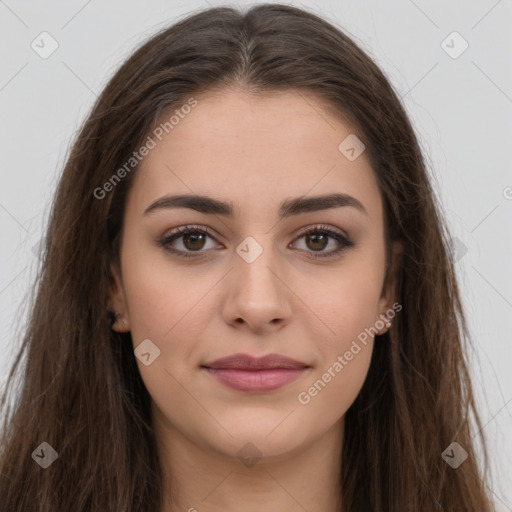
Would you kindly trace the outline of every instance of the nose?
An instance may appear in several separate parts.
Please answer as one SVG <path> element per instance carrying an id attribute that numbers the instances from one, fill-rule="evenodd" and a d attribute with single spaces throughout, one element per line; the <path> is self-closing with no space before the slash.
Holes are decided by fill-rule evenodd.
<path id="1" fill-rule="evenodd" d="M 265 248 L 255 260 L 245 259 L 236 253 L 233 259 L 233 268 L 225 282 L 226 292 L 223 307 L 223 317 L 227 323 L 238 328 L 245 328 L 259 334 L 280 329 L 289 322 L 292 310 L 290 302 L 293 286 L 288 282 L 285 273 L 277 263 L 270 248 Z"/>

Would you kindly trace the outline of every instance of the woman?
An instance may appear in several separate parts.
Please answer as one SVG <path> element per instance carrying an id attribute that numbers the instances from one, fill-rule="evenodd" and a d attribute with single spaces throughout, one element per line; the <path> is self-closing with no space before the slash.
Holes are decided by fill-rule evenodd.
<path id="1" fill-rule="evenodd" d="M 145 511 L 398 511 L 492 511 L 470 433 L 469 415 L 472 411 L 480 428 L 464 353 L 467 330 L 444 226 L 415 133 L 391 85 L 371 59 L 345 34 L 312 13 L 285 5 L 256 5 L 245 13 L 229 8 L 212 8 L 193 14 L 151 38 L 122 65 L 101 94 L 74 144 L 55 195 L 37 294 L 22 349 L 9 378 L 11 383 L 24 351 L 27 358 L 22 388 L 3 428 L 0 489 L 2 510 Z"/>

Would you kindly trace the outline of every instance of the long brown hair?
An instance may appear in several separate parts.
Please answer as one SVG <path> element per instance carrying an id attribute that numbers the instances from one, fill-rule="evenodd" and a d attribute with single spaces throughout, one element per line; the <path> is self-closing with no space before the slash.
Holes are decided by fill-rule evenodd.
<path id="1" fill-rule="evenodd" d="M 487 512 L 493 509 L 485 490 L 488 454 L 484 448 L 484 472 L 478 465 L 470 431 L 470 413 L 481 428 L 473 397 L 465 351 L 469 337 L 455 275 L 448 233 L 435 197 L 416 135 L 393 87 L 368 55 L 339 29 L 313 13 L 286 5 L 262 4 L 243 11 L 222 6 L 193 13 L 152 37 L 128 58 L 107 84 L 73 143 L 54 198 L 28 323 L 1 402 L 5 421 L 1 437 L 0 502 L 4 511 L 155 511 L 161 508 L 161 475 L 150 415 L 150 398 L 137 369 L 130 334 L 112 332 L 107 303 L 113 280 L 110 266 L 119 262 L 119 241 L 126 198 L 136 166 L 105 193 L 97 193 L 141 146 L 163 113 L 173 111 L 195 95 L 235 84 L 254 94 L 288 90 L 312 92 L 340 117 L 350 121 L 364 142 L 384 201 L 387 243 L 398 241 L 403 246 L 399 263 L 395 262 L 396 298 L 403 308 L 390 329 L 375 346 L 366 383 L 346 415 L 340 482 L 346 512 L 369 506 L 374 512 L 403 511 Z M 469 454 L 466 460 L 455 470 L 443 459 L 442 453 L 454 440 Z M 44 441 L 56 450 L 58 458 L 46 469 L 35 463 L 34 452 Z M 24 357 L 19 389 L 9 395 Z"/>

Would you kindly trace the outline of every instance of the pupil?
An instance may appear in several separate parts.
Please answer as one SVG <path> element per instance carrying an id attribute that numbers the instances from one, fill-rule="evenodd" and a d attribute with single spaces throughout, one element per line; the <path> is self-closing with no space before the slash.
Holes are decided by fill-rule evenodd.
<path id="1" fill-rule="evenodd" d="M 203 237 L 203 235 L 199 233 L 196 233 L 192 234 L 188 234 L 184 236 L 185 245 L 190 249 L 200 249 L 202 248 L 201 243 L 199 247 L 195 246 L 194 243 L 197 243 L 197 239 L 201 237 Z M 190 239 L 191 236 L 192 238 L 196 237 L 196 239 L 192 241 L 193 246 L 189 248 L 186 242 Z"/>
<path id="2" fill-rule="evenodd" d="M 317 249 L 323 249 L 326 245 L 326 239 L 325 235 L 319 234 L 311 234 L 313 235 L 308 235 L 308 241 L 312 239 L 314 239 L 313 242 L 317 241 L 318 238 L 323 238 L 323 244 L 321 244 L 321 247 L 317 247 Z"/>

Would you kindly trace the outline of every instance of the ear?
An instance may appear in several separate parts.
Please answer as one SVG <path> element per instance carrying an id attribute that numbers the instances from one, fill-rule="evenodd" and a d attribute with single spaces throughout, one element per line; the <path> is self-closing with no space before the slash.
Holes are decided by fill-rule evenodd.
<path id="1" fill-rule="evenodd" d="M 120 272 L 113 264 L 111 267 L 111 275 L 112 277 L 108 295 L 108 307 L 109 311 L 117 313 L 111 327 L 115 332 L 130 332 L 130 327 L 129 316 L 126 298 Z"/>
<path id="2" fill-rule="evenodd" d="M 397 290 L 397 280 L 398 270 L 402 261 L 403 245 L 401 241 L 394 241 L 391 246 L 390 255 L 390 259 L 383 285 L 378 305 L 379 314 L 375 321 L 375 327 L 379 336 L 388 331 L 397 311 L 401 310 L 403 307 L 396 302 Z M 382 325 L 382 328 L 377 328 Z"/>

